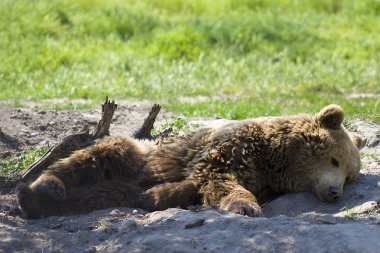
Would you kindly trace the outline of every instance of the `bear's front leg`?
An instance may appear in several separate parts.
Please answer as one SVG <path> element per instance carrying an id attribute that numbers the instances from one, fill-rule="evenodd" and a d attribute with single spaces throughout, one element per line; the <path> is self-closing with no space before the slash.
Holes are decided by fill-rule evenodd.
<path id="1" fill-rule="evenodd" d="M 245 189 L 241 186 L 239 186 L 226 196 L 222 198 L 220 203 L 219 208 L 235 213 L 243 215 L 254 217 L 258 217 L 263 216 L 262 210 L 257 202 L 256 198 L 252 193 Z"/>
<path id="2" fill-rule="evenodd" d="M 175 207 L 187 208 L 189 206 L 193 205 L 198 204 L 199 200 L 199 189 L 192 180 L 185 180 L 179 182 L 167 183 L 161 184 L 153 187 L 144 192 L 140 197 L 138 202 L 140 207 L 146 210 L 151 211 L 157 211 Z"/>
<path id="3" fill-rule="evenodd" d="M 263 216 L 262 210 L 258 203 L 256 198 L 251 192 L 247 190 L 242 186 L 235 182 L 227 181 L 222 180 L 218 181 L 211 180 L 206 184 L 201 187 L 201 193 L 203 196 L 203 205 L 211 205 L 219 207 L 221 209 L 238 214 L 243 215 L 254 217 L 258 217 Z"/>

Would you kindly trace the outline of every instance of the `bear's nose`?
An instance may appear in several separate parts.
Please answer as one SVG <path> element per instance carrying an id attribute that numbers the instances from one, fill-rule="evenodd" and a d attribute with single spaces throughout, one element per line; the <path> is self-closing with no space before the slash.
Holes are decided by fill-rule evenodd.
<path id="1" fill-rule="evenodd" d="M 336 187 L 332 186 L 330 186 L 329 189 L 328 196 L 331 202 L 332 201 L 337 201 L 342 195 L 342 190 Z"/>

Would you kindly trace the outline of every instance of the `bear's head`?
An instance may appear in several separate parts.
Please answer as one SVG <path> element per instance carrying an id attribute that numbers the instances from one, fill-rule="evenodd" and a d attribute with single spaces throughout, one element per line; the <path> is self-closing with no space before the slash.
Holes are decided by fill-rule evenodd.
<path id="1" fill-rule="evenodd" d="M 361 166 L 359 150 L 362 142 L 360 136 L 348 132 L 342 124 L 344 117 L 343 109 L 337 105 L 329 105 L 324 108 L 316 115 L 312 119 L 313 123 L 303 136 L 303 143 L 298 161 L 302 168 L 303 172 L 303 178 L 307 184 L 306 188 L 317 195 L 320 200 L 326 202 L 333 202 L 338 200 L 342 196 L 344 184 L 357 178 Z"/>

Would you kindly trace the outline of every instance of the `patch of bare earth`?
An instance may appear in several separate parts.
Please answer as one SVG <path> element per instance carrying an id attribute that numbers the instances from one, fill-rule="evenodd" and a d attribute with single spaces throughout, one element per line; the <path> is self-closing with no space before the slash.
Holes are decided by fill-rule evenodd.
<path id="1" fill-rule="evenodd" d="M 0 195 L 0 252 L 362 252 L 379 252 L 380 244 L 380 126 L 362 121 L 353 121 L 349 127 L 361 134 L 365 141 L 365 146 L 362 150 L 363 169 L 357 181 L 345 187 L 345 196 L 339 203 L 325 204 L 318 201 L 311 193 L 301 193 L 284 195 L 264 206 L 265 218 L 253 218 L 241 216 L 209 208 L 199 211 L 172 209 L 152 213 L 126 208 L 116 208 L 100 210 L 84 215 L 64 217 L 52 217 L 36 220 L 27 220 L 21 217 L 12 190 L 5 194 Z M 34 148 L 48 144 L 53 145 L 66 135 L 80 131 L 85 123 L 92 128 L 100 118 L 100 110 L 58 111 L 23 109 L 14 109 L 4 105 L 0 107 L 0 153 L 2 157 L 21 152 L 27 148 Z M 123 101 L 116 111 L 111 126 L 111 135 L 131 135 L 140 125 L 152 106 L 152 102 Z M 161 111 L 156 124 L 174 116 L 170 113 Z"/>

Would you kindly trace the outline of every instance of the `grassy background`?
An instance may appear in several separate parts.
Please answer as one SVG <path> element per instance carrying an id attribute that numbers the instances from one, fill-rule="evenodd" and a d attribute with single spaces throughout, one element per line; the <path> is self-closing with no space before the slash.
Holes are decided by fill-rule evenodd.
<path id="1" fill-rule="evenodd" d="M 29 98 L 38 99 L 68 97 L 72 99 L 85 98 L 97 103 L 107 95 L 113 99 L 130 98 L 147 98 L 162 104 L 165 109 L 189 116 L 208 116 L 217 115 L 233 119 L 267 115 L 280 115 L 303 112 L 315 113 L 323 106 L 330 103 L 341 104 L 350 118 L 365 118 L 380 123 L 380 76 L 379 72 L 380 46 L 380 0 L 309 0 L 192 0 L 188 1 L 170 0 L 44 0 L 0 0 L 0 100 L 12 99 L 17 104 L 18 99 Z M 377 97 L 349 97 L 360 93 L 377 94 Z"/>

